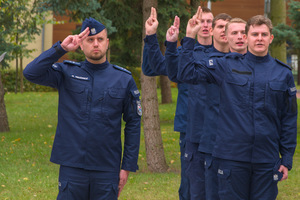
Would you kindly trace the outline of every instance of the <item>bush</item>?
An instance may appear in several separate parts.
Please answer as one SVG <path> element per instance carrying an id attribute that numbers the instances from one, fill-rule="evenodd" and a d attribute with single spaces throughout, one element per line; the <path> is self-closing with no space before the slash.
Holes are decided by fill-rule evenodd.
<path id="1" fill-rule="evenodd" d="M 141 89 L 140 76 L 141 72 L 141 68 L 139 67 L 124 67 L 129 71 L 130 71 L 134 79 L 138 89 Z"/>
<path id="2" fill-rule="evenodd" d="M 16 71 L 11 69 L 9 70 L 5 69 L 0 71 L 1 73 L 1 78 L 3 86 L 5 92 L 15 92 L 15 83 Z M 26 79 L 24 77 L 23 91 L 26 92 L 43 92 L 56 91 L 56 89 L 47 86 L 43 86 L 36 84 L 32 83 Z M 20 92 L 20 74 L 18 77 L 18 91 L 16 92 Z"/>
<path id="3" fill-rule="evenodd" d="M 7 69 L 3 69 L 5 70 L 0 70 L 3 87 L 5 92 L 15 92 L 15 80 L 16 72 L 15 70 Z M 47 92 L 58 91 L 55 89 L 47 86 L 43 86 L 36 84 L 33 83 L 24 78 L 23 91 L 26 92 Z M 133 77 L 137 85 L 138 89 L 140 89 L 140 77 L 141 69 L 138 67 L 125 67 L 130 71 L 131 71 Z M 20 74 L 18 77 L 18 92 L 20 92 Z"/>

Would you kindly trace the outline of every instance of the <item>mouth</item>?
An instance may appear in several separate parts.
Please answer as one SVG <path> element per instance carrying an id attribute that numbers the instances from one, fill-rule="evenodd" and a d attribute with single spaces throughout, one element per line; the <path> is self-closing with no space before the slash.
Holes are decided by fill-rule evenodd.
<path id="1" fill-rule="evenodd" d="M 210 32 L 206 29 L 205 29 L 201 31 L 203 32 L 201 33 L 207 34 Z"/>
<path id="2" fill-rule="evenodd" d="M 236 44 L 239 46 L 243 46 L 244 44 L 244 42 L 237 42 Z"/>
<path id="3" fill-rule="evenodd" d="M 257 47 L 263 47 L 264 45 L 260 43 L 256 44 Z"/>

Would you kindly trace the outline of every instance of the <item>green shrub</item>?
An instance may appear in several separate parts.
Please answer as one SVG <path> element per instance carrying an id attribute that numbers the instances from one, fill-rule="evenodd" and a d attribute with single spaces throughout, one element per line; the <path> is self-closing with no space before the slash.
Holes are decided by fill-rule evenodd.
<path id="1" fill-rule="evenodd" d="M 16 72 L 15 70 L 7 69 L 2 69 L 4 70 L 0 70 L 2 83 L 4 88 L 4 91 L 7 92 L 15 92 L 15 80 Z M 55 89 L 47 86 L 43 86 L 36 84 L 33 83 L 24 78 L 23 91 L 26 92 L 52 92 L 57 90 Z M 140 89 L 140 77 L 141 69 L 138 67 L 125 67 L 130 71 L 131 71 L 133 77 L 137 85 L 138 89 Z M 20 74 L 18 77 L 18 92 L 20 92 Z"/>
<path id="2" fill-rule="evenodd" d="M 3 86 L 5 92 L 15 92 L 15 82 L 16 72 L 15 70 L 7 69 L 0 71 L 1 73 L 1 78 Z M 24 92 L 43 92 L 56 91 L 56 89 L 47 86 L 43 86 L 36 84 L 33 83 L 24 78 L 23 89 Z M 20 92 L 20 74 L 18 77 L 18 92 Z"/>

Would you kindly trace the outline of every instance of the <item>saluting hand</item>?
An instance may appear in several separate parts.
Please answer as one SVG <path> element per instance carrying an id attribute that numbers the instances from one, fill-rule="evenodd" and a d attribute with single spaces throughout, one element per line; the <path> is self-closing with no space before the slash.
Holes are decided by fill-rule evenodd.
<path id="1" fill-rule="evenodd" d="M 196 13 L 188 22 L 186 32 L 186 37 L 195 38 L 197 34 L 201 27 L 201 25 L 202 11 L 201 6 L 199 6 Z"/>
<path id="2" fill-rule="evenodd" d="M 83 40 L 88 36 L 90 32 L 88 26 L 86 29 L 79 34 L 77 35 L 70 35 L 64 39 L 62 43 L 61 42 L 61 47 L 66 51 L 75 51 L 80 45 Z"/>
<path id="3" fill-rule="evenodd" d="M 178 39 L 179 32 L 180 22 L 180 18 L 177 16 L 175 16 L 173 25 L 167 30 L 166 36 L 166 40 L 170 42 L 176 42 Z"/>
<path id="4" fill-rule="evenodd" d="M 159 23 L 157 19 L 157 13 L 155 8 L 151 7 L 151 12 L 150 17 L 146 20 L 145 25 L 145 29 L 146 35 L 152 35 L 156 33 L 157 29 Z"/>

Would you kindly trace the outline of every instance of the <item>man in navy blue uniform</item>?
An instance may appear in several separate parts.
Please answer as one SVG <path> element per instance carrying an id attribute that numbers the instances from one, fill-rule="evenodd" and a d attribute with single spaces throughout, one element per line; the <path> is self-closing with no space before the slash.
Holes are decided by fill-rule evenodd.
<path id="1" fill-rule="evenodd" d="M 210 167 L 212 162 L 205 161 L 205 153 L 208 151 L 199 151 L 198 148 L 203 145 L 205 147 L 210 146 L 212 143 L 211 139 L 207 137 L 202 140 L 202 145 L 200 145 L 200 139 L 205 135 L 213 135 L 211 130 L 205 130 L 205 119 L 209 113 L 206 110 L 207 101 L 209 101 L 209 109 L 218 110 L 215 104 L 218 104 L 219 98 L 218 88 L 204 81 L 196 84 L 188 84 L 188 121 L 186 139 L 185 159 L 187 163 L 186 173 L 190 183 L 190 187 L 191 199 L 201 200 L 210 199 L 216 200 L 217 192 L 215 192 L 217 183 L 211 181 L 212 177 L 208 177 L 206 168 Z M 222 57 L 229 52 L 229 48 L 227 40 L 225 37 L 225 26 L 231 18 L 228 14 L 222 13 L 213 18 L 211 11 L 206 8 L 205 9 L 200 20 L 201 28 L 197 33 L 197 39 L 194 43 L 193 57 L 197 60 L 207 59 L 210 57 Z M 178 72 L 176 67 L 178 64 L 178 59 L 180 52 L 176 48 L 177 44 L 178 32 L 174 30 L 173 32 L 177 37 L 173 36 L 174 40 L 167 40 L 166 45 L 167 49 L 165 55 L 169 74 L 175 74 L 176 78 Z M 201 7 L 199 7 L 193 18 L 199 18 Z M 209 117 L 214 118 L 218 114 L 214 112 Z M 203 36 L 201 32 L 206 32 L 208 36 Z M 212 40 L 211 35 L 213 35 L 213 45 L 212 45 Z M 177 79 L 181 82 L 183 80 Z"/>
<path id="2" fill-rule="evenodd" d="M 164 75 L 169 77 L 173 81 L 177 82 L 169 76 L 167 71 L 165 59 L 160 50 L 158 41 L 156 35 L 158 24 L 156 9 L 152 7 L 151 10 L 151 14 L 145 24 L 146 36 L 144 40 L 145 43 L 143 51 L 143 58 L 142 69 L 143 73 L 147 76 L 155 76 Z M 187 88 L 187 84 L 182 83 L 178 83 L 178 91 L 177 104 L 174 122 L 174 131 L 180 132 L 180 143 L 179 141 L 181 156 L 181 181 L 179 191 L 178 190 L 180 200 L 190 200 L 189 185 L 188 179 L 185 174 L 186 164 L 183 158 L 185 150 L 185 139 L 187 123 L 187 95 L 188 91 Z M 176 25 L 174 26 L 179 26 L 178 17 L 175 21 Z"/>
<path id="3" fill-rule="evenodd" d="M 271 21 L 263 16 L 259 15 L 251 18 L 247 23 L 245 32 L 248 43 L 248 51 L 246 55 L 231 53 L 222 58 L 210 59 L 206 62 L 197 62 L 193 57 L 193 40 L 187 36 L 195 35 L 201 26 L 199 19 L 187 25 L 187 35 L 183 42 L 183 48 L 178 67 L 182 69 L 178 75 L 184 80 L 195 83 L 203 80 L 216 83 L 220 88 L 220 99 L 218 127 L 216 141 L 212 154 L 218 159 L 219 165 L 218 173 L 219 181 L 219 195 L 221 200 L 256 199 L 262 199 L 275 200 L 278 193 L 277 182 L 288 178 L 288 172 L 292 167 L 292 162 L 297 140 L 297 113 L 296 90 L 290 67 L 276 59 L 272 58 L 268 53 L 268 48 L 273 39 Z"/>
<path id="4" fill-rule="evenodd" d="M 92 18 L 84 20 L 80 35 L 72 35 L 57 43 L 34 60 L 25 68 L 24 75 L 27 79 L 35 83 L 57 88 L 59 93 L 58 120 L 57 128 L 50 161 L 60 165 L 59 180 L 59 193 L 57 199 L 88 200 L 110 200 L 117 199 L 127 180 L 130 171 L 135 172 L 138 168 L 137 164 L 140 139 L 140 121 L 142 113 L 138 90 L 130 72 L 120 67 L 110 64 L 106 58 L 109 41 L 107 37 L 107 31 L 104 25 Z M 65 61 L 61 63 L 54 63 L 67 52 L 76 50 L 80 46 L 85 55 L 86 60 L 82 62 Z M 124 137 L 124 149 L 122 155 L 121 132 L 122 116 L 125 122 Z"/>

